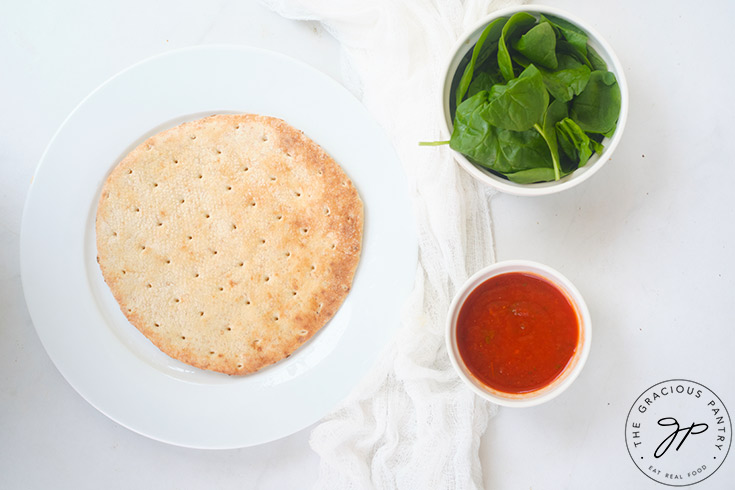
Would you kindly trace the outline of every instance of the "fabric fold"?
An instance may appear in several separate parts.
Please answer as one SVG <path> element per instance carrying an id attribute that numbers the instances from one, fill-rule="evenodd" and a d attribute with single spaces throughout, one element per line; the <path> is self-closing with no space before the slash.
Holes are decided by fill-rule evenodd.
<path id="1" fill-rule="evenodd" d="M 469 177 L 453 160 L 448 147 L 421 147 L 417 143 L 441 139 L 441 84 L 451 51 L 459 36 L 493 10 L 519 3 L 514 1 L 403 0 L 262 0 L 265 5 L 287 18 L 317 21 L 342 45 L 343 76 L 349 89 L 357 96 L 386 131 L 395 148 L 408 180 L 418 235 L 419 259 L 414 288 L 406 302 L 399 332 L 369 373 L 336 410 L 326 416 L 311 434 L 311 446 L 321 459 L 317 488 L 364 489 L 483 488 L 483 477 L 479 454 L 481 437 L 497 407 L 476 397 L 460 380 L 450 364 L 445 345 L 445 317 L 455 291 L 472 273 L 494 261 L 490 200 L 494 192 Z"/>

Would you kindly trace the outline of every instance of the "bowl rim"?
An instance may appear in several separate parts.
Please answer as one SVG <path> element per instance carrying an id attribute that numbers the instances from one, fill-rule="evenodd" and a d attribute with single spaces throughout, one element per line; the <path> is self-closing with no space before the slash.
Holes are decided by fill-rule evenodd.
<path id="1" fill-rule="evenodd" d="M 590 313 L 580 292 L 567 278 L 553 268 L 537 262 L 526 260 L 505 260 L 482 268 L 465 281 L 455 294 L 447 313 L 445 333 L 446 346 L 451 364 L 462 381 L 477 395 L 496 404 L 511 407 L 530 407 L 546 402 L 558 396 L 569 387 L 580 374 L 588 358 L 591 347 L 592 333 Z M 532 392 L 521 394 L 504 393 L 488 387 L 475 378 L 466 367 L 460 356 L 456 340 L 456 325 L 459 312 L 469 294 L 488 279 L 508 272 L 522 272 L 534 274 L 550 282 L 563 292 L 574 306 L 577 314 L 580 326 L 580 338 L 577 349 L 566 369 L 553 381 L 548 385 Z"/>
<path id="2" fill-rule="evenodd" d="M 444 76 L 441 87 L 440 101 L 441 127 L 441 140 L 449 140 L 452 130 L 453 122 L 449 114 L 449 102 L 451 88 L 457 66 L 464 56 L 474 47 L 475 42 L 469 42 L 475 35 L 479 35 L 486 25 L 494 19 L 520 12 L 528 12 L 532 14 L 548 14 L 562 18 L 576 25 L 588 34 L 588 39 L 601 48 L 600 54 L 608 63 L 608 70 L 615 74 L 621 93 L 621 106 L 616 129 L 612 137 L 605 139 L 605 149 L 601 155 L 594 155 L 586 165 L 558 181 L 529 184 L 517 184 L 479 168 L 460 153 L 450 148 L 452 154 L 459 165 L 475 179 L 504 193 L 521 196 L 538 196 L 556 193 L 576 186 L 585 181 L 600 170 L 610 159 L 622 136 L 626 125 L 629 108 L 629 92 L 623 67 L 611 46 L 589 23 L 563 10 L 551 6 L 533 4 L 507 7 L 490 13 L 481 19 L 461 35 L 452 48 L 441 72 Z"/>

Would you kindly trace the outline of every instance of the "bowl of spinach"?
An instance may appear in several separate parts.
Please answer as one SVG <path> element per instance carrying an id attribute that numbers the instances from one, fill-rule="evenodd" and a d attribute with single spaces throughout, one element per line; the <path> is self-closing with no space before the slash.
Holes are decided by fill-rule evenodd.
<path id="1" fill-rule="evenodd" d="M 447 67 L 443 84 L 442 111 L 446 127 L 445 140 L 430 144 L 449 144 L 458 163 L 476 178 L 504 192 L 519 195 L 544 195 L 570 188 L 592 176 L 609 160 L 622 135 L 628 111 L 628 91 L 623 71 L 615 54 L 603 38 L 584 22 L 568 14 L 549 7 L 528 5 L 498 11 L 484 19 L 458 41 Z"/>

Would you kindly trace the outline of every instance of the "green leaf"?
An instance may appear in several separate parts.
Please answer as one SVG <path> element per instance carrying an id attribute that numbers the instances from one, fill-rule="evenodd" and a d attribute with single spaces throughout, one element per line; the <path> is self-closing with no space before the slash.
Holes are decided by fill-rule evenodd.
<path id="1" fill-rule="evenodd" d="M 555 126 L 557 123 L 567 117 L 568 113 L 567 105 L 564 101 L 554 100 L 549 105 L 544 115 L 542 126 L 536 125 L 534 127 L 541 135 L 549 148 L 552 160 L 554 175 L 554 180 L 559 180 L 562 174 L 557 141 L 557 136 Z"/>
<path id="2" fill-rule="evenodd" d="M 543 167 L 538 167 L 507 174 L 504 175 L 511 181 L 520 184 L 526 184 L 553 181 L 555 180 L 555 173 L 553 168 Z"/>
<path id="3" fill-rule="evenodd" d="M 546 87 L 550 94 L 556 99 L 566 102 L 570 101 L 575 96 L 580 94 L 585 88 L 589 80 L 591 72 L 587 66 L 582 64 L 577 64 L 575 68 L 570 68 L 554 71 L 540 70 Z"/>
<path id="4" fill-rule="evenodd" d="M 531 60 L 530 60 L 521 54 L 515 51 L 512 55 L 512 60 L 514 64 L 519 66 L 524 69 L 528 67 L 528 66 L 532 64 Z"/>
<path id="5" fill-rule="evenodd" d="M 575 25 L 561 18 L 551 15 L 545 16 L 541 15 L 541 22 L 547 22 L 552 25 L 563 38 L 578 49 L 582 54 L 587 55 L 587 43 L 588 37 L 585 32 Z"/>
<path id="6" fill-rule="evenodd" d="M 593 47 L 588 45 L 587 48 L 587 56 L 592 66 L 593 70 L 608 71 L 607 64 L 605 61 L 597 52 Z"/>
<path id="7" fill-rule="evenodd" d="M 568 55 L 572 57 L 579 62 L 587 66 L 592 70 L 593 68 L 591 63 L 587 57 L 586 52 L 582 52 L 579 48 L 564 40 L 558 40 L 557 43 L 557 55 Z"/>
<path id="8" fill-rule="evenodd" d="M 543 166 L 554 169 L 549 149 L 543 138 L 534 130 L 520 132 L 498 128 L 489 123 L 484 115 L 488 100 L 488 92 L 483 91 L 467 99 L 457 108 L 452 135 L 450 141 L 450 147 L 466 156 L 476 163 L 501 174 L 512 173 L 534 167 Z"/>
<path id="9" fill-rule="evenodd" d="M 501 82 L 502 78 L 498 72 L 493 73 L 485 71 L 481 71 L 475 76 L 467 92 L 467 97 L 471 97 L 483 90 L 488 91 L 496 84 Z"/>
<path id="10" fill-rule="evenodd" d="M 515 78 L 512 61 L 508 47 L 514 40 L 522 35 L 522 33 L 536 23 L 536 18 L 527 12 L 518 12 L 512 16 L 503 27 L 501 35 L 498 44 L 498 63 L 500 71 L 505 80 L 509 81 Z"/>
<path id="11" fill-rule="evenodd" d="M 491 168 L 503 174 L 508 174 L 532 168 L 545 167 L 553 169 L 553 163 L 548 146 L 541 135 L 533 129 L 521 132 L 501 129 L 496 129 L 496 135 L 498 152 Z"/>
<path id="12" fill-rule="evenodd" d="M 482 115 L 487 105 L 488 91 L 481 91 L 463 101 L 457 108 L 455 114 L 453 131 L 450 140 L 450 147 L 483 165 L 488 165 L 494 162 L 497 153 L 496 130 Z"/>
<path id="13" fill-rule="evenodd" d="M 475 76 L 482 72 L 498 73 L 498 80 L 501 80 L 497 63 L 497 56 L 498 40 L 488 44 L 487 41 L 484 45 L 480 55 L 477 60 L 475 67 Z"/>
<path id="14" fill-rule="evenodd" d="M 497 41 L 508 18 L 504 17 L 495 20 L 486 26 L 474 47 L 471 59 L 462 76 L 456 94 L 456 105 L 459 105 L 463 99 L 471 83 L 473 77 L 476 64 L 484 46 L 488 39 L 492 42 Z M 485 54 L 485 59 L 490 55 Z M 488 49 L 485 53 L 488 53 Z"/>
<path id="15" fill-rule="evenodd" d="M 562 53 L 560 55 L 558 52 L 557 57 L 559 66 L 558 67 L 559 70 L 577 68 L 582 65 L 585 63 L 579 61 L 576 57 L 571 55 Z"/>
<path id="16" fill-rule="evenodd" d="M 580 167 L 584 166 L 592 155 L 598 150 L 602 151 L 602 145 L 592 140 L 580 127 L 575 121 L 569 118 L 566 118 L 556 123 L 556 131 L 561 149 L 568 157 Z"/>
<path id="17" fill-rule="evenodd" d="M 570 115 L 583 131 L 608 135 L 614 132 L 621 106 L 621 94 L 614 73 L 598 70 L 592 72 L 586 87 L 571 103 Z"/>
<path id="18" fill-rule="evenodd" d="M 554 130 L 556 123 L 568 117 L 568 105 L 563 101 L 554 99 L 549 105 L 544 115 L 543 124 L 543 130 L 548 133 Z"/>
<path id="19" fill-rule="evenodd" d="M 604 145 L 603 145 L 599 142 L 595 141 L 591 136 L 591 134 L 588 134 L 588 137 L 590 137 L 590 145 L 592 146 L 594 153 L 601 154 L 604 150 Z"/>
<path id="20" fill-rule="evenodd" d="M 609 129 L 609 130 L 602 134 L 606 137 L 612 137 L 614 133 L 616 128 L 616 124 Z"/>
<path id="21" fill-rule="evenodd" d="M 548 23 L 542 23 L 533 27 L 516 41 L 513 46 L 516 50 L 533 63 L 543 67 L 555 70 L 558 66 L 556 54 L 556 37 L 552 26 Z"/>
<path id="22" fill-rule="evenodd" d="M 488 102 L 486 110 L 486 116 L 489 123 L 500 128 L 518 131 L 525 131 L 541 120 L 549 102 L 549 96 L 544 85 L 542 75 L 534 65 L 529 65 L 518 78 L 511 81 L 506 84 L 495 84 L 488 94 Z"/>

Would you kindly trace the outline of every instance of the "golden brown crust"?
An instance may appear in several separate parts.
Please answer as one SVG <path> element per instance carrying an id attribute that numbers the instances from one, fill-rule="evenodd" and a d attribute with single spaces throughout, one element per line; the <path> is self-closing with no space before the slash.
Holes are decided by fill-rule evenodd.
<path id="1" fill-rule="evenodd" d="M 325 151 L 301 132 L 279 119 L 246 113 L 242 115 L 217 115 L 183 124 L 153 136 L 133 150 L 114 169 L 103 187 L 96 218 L 98 260 L 104 277 L 127 319 L 167 355 L 197 367 L 232 374 L 247 374 L 289 356 L 333 316 L 348 294 L 360 256 L 363 221 L 363 203 L 349 178 Z"/>

